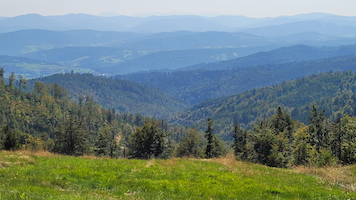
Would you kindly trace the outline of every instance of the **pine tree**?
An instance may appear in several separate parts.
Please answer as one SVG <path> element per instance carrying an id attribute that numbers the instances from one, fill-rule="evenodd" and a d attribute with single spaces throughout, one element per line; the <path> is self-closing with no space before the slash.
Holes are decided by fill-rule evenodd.
<path id="1" fill-rule="evenodd" d="M 4 150 L 16 150 L 20 148 L 20 144 L 19 143 L 17 134 L 12 130 L 12 128 L 7 125 L 2 129 L 2 130 L 4 137 L 3 142 L 3 146 Z"/>
<path id="2" fill-rule="evenodd" d="M 22 77 L 24 76 L 18 75 L 19 83 L 19 89 L 22 90 L 26 90 L 27 88 L 27 80 L 24 78 Z"/>
<path id="3" fill-rule="evenodd" d="M 159 123 L 155 120 L 152 120 L 150 124 L 146 120 L 141 128 L 137 128 L 135 132 L 129 136 L 129 141 L 130 155 L 134 158 L 149 159 L 154 156 L 159 157 L 164 151 L 166 146 L 165 143 L 165 139 L 167 135 L 167 133 L 159 127 Z"/>
<path id="4" fill-rule="evenodd" d="M 233 137 L 234 139 L 232 147 L 233 147 L 235 155 L 241 159 L 244 160 L 246 160 L 248 156 L 247 147 L 247 138 L 248 134 L 247 130 L 242 130 L 238 122 L 235 122 L 234 128 L 233 133 L 234 131 Z"/>
<path id="5" fill-rule="evenodd" d="M 108 155 L 109 151 L 109 142 L 110 130 L 111 132 L 110 127 L 103 127 L 99 129 L 99 136 L 97 142 L 95 144 L 96 149 L 95 151 L 95 155 L 98 156 L 104 156 Z"/>
<path id="6" fill-rule="evenodd" d="M 223 144 L 220 138 L 219 138 L 213 133 L 215 129 L 214 130 L 213 123 L 214 123 L 212 119 L 210 118 L 208 118 L 207 123 L 207 129 L 205 132 L 205 136 L 207 140 L 207 144 L 205 154 L 207 158 L 211 158 L 218 157 L 222 155 L 226 152 L 224 148 Z"/>
<path id="7" fill-rule="evenodd" d="M 321 148 L 326 148 L 329 144 L 329 137 L 327 128 L 325 125 L 325 121 L 326 119 L 324 115 L 325 111 L 325 109 L 322 111 L 318 112 L 315 106 L 313 104 L 311 112 L 312 116 L 313 117 L 309 117 L 310 124 L 308 127 L 308 131 L 310 135 L 310 141 L 311 145 L 315 147 L 316 151 L 319 152 Z"/>
<path id="8" fill-rule="evenodd" d="M 5 83 L 4 75 L 5 73 L 4 68 L 0 68 L 0 85 L 4 85 Z"/>
<path id="9" fill-rule="evenodd" d="M 207 158 L 211 158 L 213 157 L 212 153 L 213 145 L 213 138 L 214 140 L 213 133 L 214 129 L 213 124 L 213 120 L 210 118 L 208 118 L 207 122 L 207 126 L 208 126 L 206 131 L 205 132 L 205 136 L 207 140 L 207 143 L 206 150 L 205 154 Z"/>
<path id="10" fill-rule="evenodd" d="M 199 129 L 191 128 L 190 131 L 189 135 L 182 140 L 178 145 L 177 147 L 176 154 L 178 157 L 182 157 L 186 156 L 191 157 L 196 157 L 198 158 L 203 157 L 203 144 L 204 142 L 201 135 L 199 135 L 198 130 Z"/>
<path id="11" fill-rule="evenodd" d="M 307 129 L 306 125 L 295 132 L 294 136 L 295 140 L 293 142 L 292 163 L 294 165 L 303 165 L 307 164 L 311 161 L 310 159 L 312 156 L 313 149 L 311 144 L 310 143 L 310 136 L 307 130 Z"/>
<path id="12" fill-rule="evenodd" d="M 109 146 L 109 156 L 112 158 L 120 156 L 120 151 L 118 150 L 120 150 L 118 145 L 116 141 L 114 140 L 112 140 Z"/>
<path id="13" fill-rule="evenodd" d="M 74 119 L 72 117 L 67 121 L 66 125 L 61 127 L 55 132 L 54 151 L 55 152 L 68 155 L 84 155 L 88 148 L 88 144 L 87 139 L 88 131 L 85 125 L 82 121 L 78 121 Z"/>
<path id="14" fill-rule="evenodd" d="M 9 78 L 9 86 L 14 86 L 15 78 L 16 78 L 14 72 L 11 72 L 11 74 Z"/>

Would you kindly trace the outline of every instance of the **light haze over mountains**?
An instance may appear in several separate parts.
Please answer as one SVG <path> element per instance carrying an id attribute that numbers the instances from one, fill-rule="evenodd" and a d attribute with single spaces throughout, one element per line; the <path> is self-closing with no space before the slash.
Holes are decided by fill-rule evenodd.
<path id="1" fill-rule="evenodd" d="M 0 32 L 8 32 L 27 29 L 62 30 L 83 29 L 87 29 L 103 31 L 118 31 L 148 33 L 168 32 L 181 31 L 196 31 L 200 32 L 209 31 L 219 31 L 260 33 L 257 35 L 269 36 L 268 34 L 264 35 L 262 33 L 266 30 L 258 28 L 276 26 L 271 28 L 276 32 L 284 28 L 290 28 L 291 25 L 297 30 L 306 32 L 311 31 L 319 32 L 320 29 L 330 30 L 336 26 L 344 31 L 333 33 L 334 36 L 343 36 L 348 34 L 352 34 L 356 31 L 354 29 L 356 22 L 356 17 L 350 17 L 334 15 L 322 13 L 312 13 L 292 16 L 285 16 L 270 18 L 252 18 L 241 16 L 225 16 L 207 17 L 192 15 L 151 16 L 147 17 L 116 16 L 110 17 L 104 17 L 85 14 L 72 14 L 56 16 L 44 16 L 36 14 L 30 14 L 7 18 L 0 18 Z M 284 25 L 281 27 L 278 25 Z M 290 33 L 295 33 L 296 31 Z"/>

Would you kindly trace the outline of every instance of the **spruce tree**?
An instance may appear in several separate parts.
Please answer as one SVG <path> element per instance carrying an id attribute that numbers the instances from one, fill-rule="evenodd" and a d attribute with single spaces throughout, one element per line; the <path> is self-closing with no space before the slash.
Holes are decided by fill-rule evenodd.
<path id="1" fill-rule="evenodd" d="M 13 130 L 12 128 L 7 125 L 2 129 L 2 130 L 4 137 L 3 142 L 3 146 L 4 150 L 16 150 L 20 148 L 20 147 L 17 135 Z"/>
<path id="2" fill-rule="evenodd" d="M 134 158 L 149 159 L 154 156 L 154 157 L 158 157 L 165 151 L 166 145 L 166 139 L 167 133 L 159 127 L 159 123 L 155 120 L 152 120 L 150 124 L 146 120 L 141 128 L 137 128 L 135 132 L 129 136 L 129 141 L 130 155 Z"/>
<path id="3" fill-rule="evenodd" d="M 207 144 L 205 154 L 207 158 L 211 158 L 213 157 L 212 153 L 213 145 L 213 138 L 214 140 L 213 133 L 214 129 L 213 124 L 213 120 L 210 118 L 208 118 L 207 123 L 207 130 L 205 132 L 205 136 L 207 140 Z"/>
<path id="4" fill-rule="evenodd" d="M 87 134 L 88 136 L 88 130 L 85 125 L 83 121 L 78 121 L 72 117 L 67 121 L 67 122 L 65 126 L 59 127 L 59 129 L 55 132 L 54 151 L 55 152 L 68 155 L 82 155 L 87 151 L 88 147 Z"/>
<path id="5" fill-rule="evenodd" d="M 318 112 L 318 111 L 314 105 L 313 104 L 311 112 L 312 116 L 313 117 L 309 117 L 310 124 L 308 127 L 308 131 L 310 135 L 310 141 L 311 145 L 315 147 L 316 151 L 319 152 L 321 148 L 326 148 L 329 144 L 329 137 L 327 128 L 325 125 L 325 121 L 326 119 L 324 115 L 325 111 L 325 109 L 322 111 Z"/>
<path id="6" fill-rule="evenodd" d="M 97 156 L 105 156 L 109 154 L 109 144 L 110 128 L 108 127 L 101 127 L 99 131 L 99 136 L 97 142 L 95 144 L 95 149 L 96 147 L 95 154 Z"/>
<path id="7" fill-rule="evenodd" d="M 18 75 L 19 83 L 19 89 L 22 90 L 26 90 L 27 88 L 27 80 L 24 78 L 22 77 L 24 76 Z"/>
<path id="8" fill-rule="evenodd" d="M 4 85 L 5 83 L 4 75 L 5 73 L 4 68 L 0 68 L 0 85 Z"/>
<path id="9" fill-rule="evenodd" d="M 203 144 L 204 142 L 201 135 L 199 134 L 197 129 L 191 127 L 189 135 L 182 140 L 178 145 L 176 152 L 176 154 L 178 157 L 182 157 L 186 156 L 191 157 L 196 157 L 198 158 L 203 157 Z"/>
<path id="10" fill-rule="evenodd" d="M 9 78 L 9 86 L 14 86 L 15 78 L 16 78 L 14 72 L 11 72 L 11 74 Z"/>
<path id="11" fill-rule="evenodd" d="M 235 155 L 241 159 L 244 160 L 246 160 L 248 156 L 247 147 L 247 138 L 248 134 L 247 130 L 242 130 L 238 122 L 235 122 L 234 128 L 233 133 L 234 131 L 233 137 L 234 139 L 232 147 L 233 147 Z"/>

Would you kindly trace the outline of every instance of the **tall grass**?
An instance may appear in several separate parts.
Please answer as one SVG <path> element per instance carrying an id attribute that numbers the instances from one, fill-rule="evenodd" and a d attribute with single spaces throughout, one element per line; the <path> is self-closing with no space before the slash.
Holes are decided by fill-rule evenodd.
<path id="1" fill-rule="evenodd" d="M 355 183 L 354 174 L 354 166 L 346 167 L 336 167 L 332 169 L 322 168 L 308 168 L 298 167 L 294 169 L 279 169 L 251 163 L 236 161 L 233 155 L 229 154 L 225 157 L 214 159 L 196 159 L 190 158 L 180 159 L 176 158 L 165 160 L 156 159 L 148 160 L 136 160 L 82 157 L 73 157 L 57 155 L 46 152 L 3 152 L 0 155 L 0 193 L 1 199 L 356 199 L 356 194 L 351 186 Z M 327 175 L 331 170 L 334 175 Z"/>

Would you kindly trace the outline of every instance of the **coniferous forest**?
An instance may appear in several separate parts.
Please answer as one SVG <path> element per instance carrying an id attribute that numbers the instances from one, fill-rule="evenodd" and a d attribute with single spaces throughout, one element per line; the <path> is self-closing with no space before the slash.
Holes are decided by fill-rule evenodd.
<path id="1" fill-rule="evenodd" d="M 218 120 L 218 128 L 223 131 L 216 130 L 213 119 L 209 117 L 206 121 L 201 122 L 200 128 L 168 125 L 164 120 L 131 113 L 120 113 L 113 109 L 105 109 L 96 102 L 89 96 L 81 95 L 75 100 L 66 89 L 62 88 L 57 84 L 48 84 L 38 81 L 34 82 L 32 89 L 28 91 L 27 80 L 21 76 L 16 77 L 13 72 L 6 82 L 1 67 L 1 111 L 0 115 L 1 131 L 1 148 L 5 150 L 25 149 L 30 150 L 44 150 L 61 154 L 78 156 L 88 154 L 99 156 L 122 157 L 148 159 L 153 158 L 185 157 L 212 158 L 224 155 L 229 151 L 233 151 L 238 159 L 262 164 L 275 167 L 288 167 L 296 165 L 314 165 L 323 166 L 335 163 L 346 164 L 353 164 L 356 160 L 356 130 L 353 126 L 356 121 L 353 110 L 354 104 L 353 83 L 355 75 L 351 72 L 322 74 L 284 83 L 277 86 L 248 91 L 238 96 L 233 96 L 235 102 L 243 102 L 244 108 L 233 107 L 234 111 L 230 111 L 230 105 L 225 103 L 216 105 L 222 105 L 217 110 L 224 109 L 225 116 L 218 119 L 224 119 L 234 123 L 232 127 Z M 250 118 L 259 119 L 250 122 L 249 126 L 242 126 L 247 112 Z M 266 110 L 275 113 L 266 117 Z M 272 107 L 281 104 L 275 111 L 271 111 Z M 312 93 L 315 97 L 302 95 Z M 253 108 L 253 112 L 248 113 L 249 107 Z M 235 118 L 227 119 L 226 114 Z M 238 100 L 245 97 L 251 100 Z M 292 95 L 297 94 L 298 98 Z"/>

